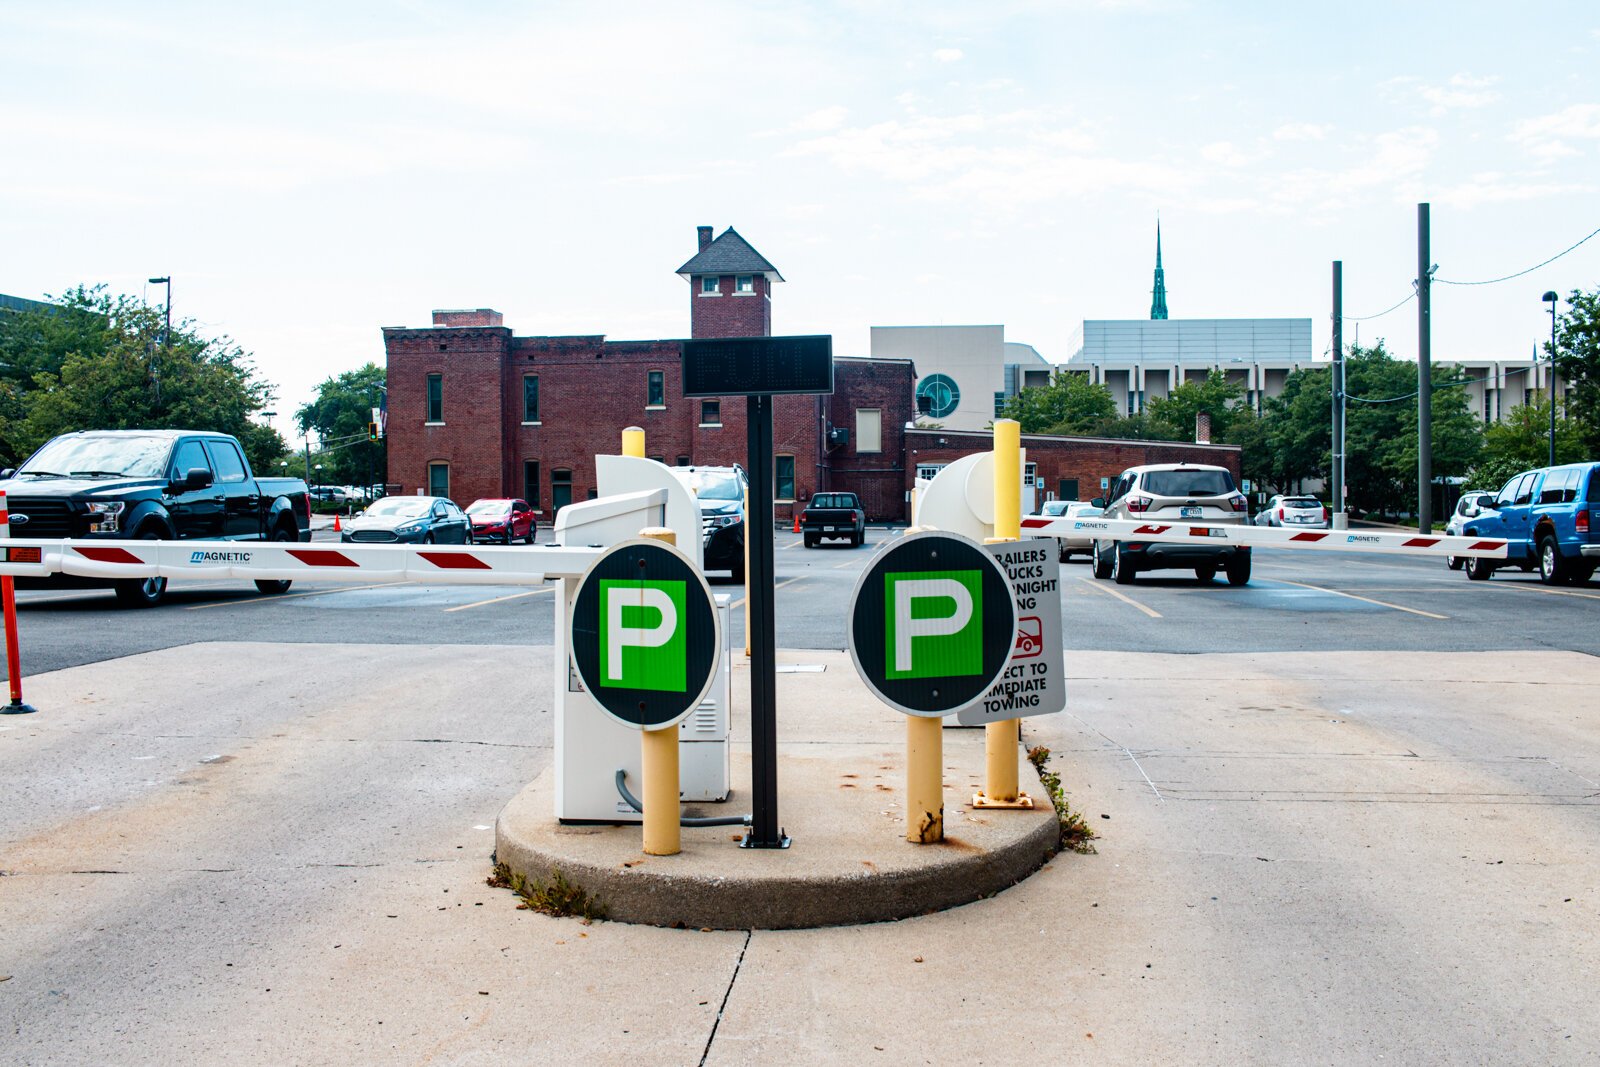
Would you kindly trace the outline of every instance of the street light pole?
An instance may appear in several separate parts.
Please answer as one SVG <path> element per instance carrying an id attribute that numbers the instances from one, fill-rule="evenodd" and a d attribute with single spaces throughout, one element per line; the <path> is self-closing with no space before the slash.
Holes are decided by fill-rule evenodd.
<path id="1" fill-rule="evenodd" d="M 171 291 L 170 276 L 149 278 L 148 283 L 153 284 L 163 284 L 165 288 L 164 315 L 164 323 L 159 344 L 159 348 L 164 351 L 168 348 L 170 331 Z M 153 358 L 151 366 L 155 400 L 158 406 L 160 402 L 159 381 L 159 360 Z"/>
<path id="2" fill-rule="evenodd" d="M 1550 360 L 1551 361 L 1549 386 L 1550 404 L 1549 447 L 1548 465 L 1553 467 L 1556 463 L 1555 448 L 1556 417 L 1555 413 L 1556 399 L 1556 306 L 1560 296 L 1554 291 L 1546 291 L 1541 299 L 1549 304 L 1549 311 L 1551 319 Z"/>

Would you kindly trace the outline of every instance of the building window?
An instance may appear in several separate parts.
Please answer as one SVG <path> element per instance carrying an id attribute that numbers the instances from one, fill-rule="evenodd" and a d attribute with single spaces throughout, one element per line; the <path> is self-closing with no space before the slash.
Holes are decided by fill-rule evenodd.
<path id="1" fill-rule="evenodd" d="M 449 465 L 445 462 L 433 462 L 428 464 L 428 490 L 430 496 L 449 497 Z"/>
<path id="2" fill-rule="evenodd" d="M 754 292 L 753 280 L 753 276 L 749 275 L 738 275 L 736 279 L 735 291 L 738 293 L 748 294 Z"/>
<path id="3" fill-rule="evenodd" d="M 647 407 L 664 407 L 664 371 L 653 370 L 648 372 Z"/>
<path id="4" fill-rule="evenodd" d="M 443 423 L 442 392 L 442 374 L 436 373 L 427 375 L 427 405 L 426 422 L 431 423 Z"/>
<path id="5" fill-rule="evenodd" d="M 524 497 L 536 511 L 541 509 L 540 498 L 540 464 L 536 461 L 524 461 Z"/>
<path id="6" fill-rule="evenodd" d="M 572 471 L 568 469 L 554 469 L 552 473 L 551 497 L 553 510 L 558 511 L 572 502 Z"/>
<path id="7" fill-rule="evenodd" d="M 705 426 L 721 426 L 720 411 L 720 400 L 710 399 L 701 401 L 701 408 L 700 425 Z"/>
<path id="8" fill-rule="evenodd" d="M 934 464 L 919 464 L 916 469 L 916 478 L 920 480 L 932 480 L 945 465 L 941 463 Z"/>
<path id="9" fill-rule="evenodd" d="M 665 465 L 665 455 L 652 455 L 647 457 L 649 460 Z"/>
<path id="10" fill-rule="evenodd" d="M 998 418 L 1002 417 L 1008 397 L 1007 393 L 1003 391 L 998 391 L 994 393 L 994 417 Z"/>
<path id="11" fill-rule="evenodd" d="M 702 277 L 701 282 L 701 295 L 719 295 L 720 279 L 718 276 L 707 275 Z"/>
<path id="12" fill-rule="evenodd" d="M 945 417 L 953 413 L 959 405 L 960 397 L 959 389 L 953 379 L 945 375 L 936 373 L 927 376 L 917 385 L 916 392 L 919 411 L 936 419 Z"/>
<path id="13" fill-rule="evenodd" d="M 523 423 L 539 423 L 539 379 L 537 375 L 525 375 L 523 381 L 523 401 L 524 405 L 523 418 Z"/>
<path id="14" fill-rule="evenodd" d="M 776 455 L 775 460 L 775 483 L 774 487 L 775 499 L 793 501 L 795 491 L 795 459 L 793 455 Z"/>
<path id="15" fill-rule="evenodd" d="M 1029 462 L 1024 465 L 1023 485 L 1029 487 L 1034 487 L 1038 485 L 1037 476 L 1037 464 Z"/>
<path id="16" fill-rule="evenodd" d="M 676 465 L 680 467 L 686 467 L 691 465 L 691 457 L 687 455 L 678 455 Z"/>
<path id="17" fill-rule="evenodd" d="M 856 450 L 858 454 L 877 453 L 882 452 L 882 416 L 881 409 L 858 409 L 856 413 Z"/>

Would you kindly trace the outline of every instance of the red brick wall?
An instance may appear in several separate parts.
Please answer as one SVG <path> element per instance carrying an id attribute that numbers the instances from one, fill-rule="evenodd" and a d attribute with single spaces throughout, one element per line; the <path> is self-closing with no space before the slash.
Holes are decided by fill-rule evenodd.
<path id="1" fill-rule="evenodd" d="M 835 392 L 826 400 L 830 425 L 850 430 L 848 443 L 827 448 L 825 456 L 826 469 L 816 489 L 856 492 L 871 522 L 906 520 L 905 424 L 913 418 L 914 366 L 908 361 L 876 361 L 860 359 L 844 359 L 835 361 Z M 856 412 L 863 408 L 881 411 L 882 449 L 880 453 L 861 453 Z"/>
<path id="2" fill-rule="evenodd" d="M 428 464 L 443 461 L 450 466 L 450 496 L 464 505 L 481 496 L 501 495 L 500 461 L 504 432 L 501 380 L 505 353 L 512 338 L 509 329 L 485 328 L 385 329 L 388 401 L 388 483 L 401 485 L 401 492 L 409 495 L 428 487 Z M 434 373 L 442 374 L 443 424 L 427 425 L 427 376 Z"/>
<path id="3" fill-rule="evenodd" d="M 1113 479 L 1130 466 L 1158 463 L 1200 463 L 1226 467 L 1237 481 L 1240 476 L 1240 451 L 1239 446 L 1024 435 L 1022 440 L 1027 462 L 1036 463 L 1042 498 L 1046 492 L 1057 493 L 1061 479 L 1078 479 L 1080 498 L 1086 500 L 1101 495 L 1100 478 Z M 991 449 L 991 435 L 984 432 L 956 432 L 936 430 L 912 430 L 904 433 L 909 448 L 906 488 L 910 488 L 917 464 L 945 464 L 966 455 Z"/>
<path id="4" fill-rule="evenodd" d="M 432 314 L 433 325 L 437 327 L 498 327 L 503 325 L 503 316 L 498 312 L 487 308 L 481 309 L 449 310 L 434 310 Z"/>
<path id="5" fill-rule="evenodd" d="M 771 336 L 771 294 L 769 280 L 762 274 L 753 275 L 754 293 L 740 294 L 735 292 L 736 276 L 720 275 L 718 295 L 702 294 L 700 276 L 691 276 L 691 336 L 697 338 Z"/>

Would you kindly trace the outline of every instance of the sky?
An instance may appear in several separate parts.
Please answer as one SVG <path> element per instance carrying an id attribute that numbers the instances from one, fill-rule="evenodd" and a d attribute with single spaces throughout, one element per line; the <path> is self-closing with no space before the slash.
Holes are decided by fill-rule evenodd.
<path id="1" fill-rule="evenodd" d="M 1311 317 L 1317 355 L 1330 344 L 1331 261 L 1343 261 L 1345 315 L 1371 316 L 1408 297 L 1417 274 L 1417 203 L 1431 203 L 1434 277 L 1453 283 L 1501 278 L 1545 261 L 1600 228 L 1600 6 L 1592 2 L 1287 4 L 1242 2 L 730 3 L 107 3 L 0 2 L 0 293 L 37 299 L 96 282 L 160 303 L 149 276 L 171 276 L 174 316 L 238 341 L 276 392 L 274 423 L 293 439 L 291 415 L 327 377 L 383 359 L 381 326 L 428 326 L 432 308 L 494 307 L 517 335 L 600 334 L 619 340 L 686 336 L 690 294 L 675 270 L 696 252 L 695 226 L 735 227 L 786 279 L 773 296 L 775 334 L 832 333 L 836 355 L 868 355 L 871 325 L 1004 324 L 1006 336 L 1063 362 L 1083 319 L 1148 317 L 1157 215 L 1172 318 Z M 1432 358 L 1526 358 L 1551 326 L 1541 293 L 1600 287 L 1600 235 L 1549 265 L 1499 284 L 1434 286 Z M 1416 358 L 1416 302 L 1346 327 L 1344 337 Z"/>

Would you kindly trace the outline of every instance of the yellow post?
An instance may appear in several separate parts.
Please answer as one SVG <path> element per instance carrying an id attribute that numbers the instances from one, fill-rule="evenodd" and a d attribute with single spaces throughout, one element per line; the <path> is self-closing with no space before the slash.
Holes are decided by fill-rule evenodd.
<path id="1" fill-rule="evenodd" d="M 924 844 L 941 842 L 944 838 L 943 831 L 944 812 L 942 766 L 942 740 L 943 722 L 942 718 L 907 715 L 907 756 L 906 839 L 912 843 Z"/>
<path id="2" fill-rule="evenodd" d="M 1020 539 L 1021 507 L 1020 492 L 1022 469 L 1020 442 L 1020 423 L 1010 419 L 999 419 L 994 422 L 993 437 L 995 535 L 991 542 L 1015 541 Z M 986 724 L 986 789 L 982 796 L 988 803 L 1010 805 L 1019 801 L 1018 771 L 1019 721 L 1014 719 Z"/>
<path id="3" fill-rule="evenodd" d="M 642 428 L 635 426 L 629 426 L 622 431 L 622 455 L 639 458 L 645 458 L 645 432 Z"/>
<path id="4" fill-rule="evenodd" d="M 666 856 L 681 852 L 679 730 L 675 725 L 666 729 L 641 731 L 643 852 L 648 855 Z M 624 431 L 624 454 L 642 454 L 644 432 L 635 427 Z M 675 545 L 675 534 L 670 528 L 652 527 L 641 530 L 641 536 Z M 627 452 L 629 434 L 637 434 L 639 453 Z"/>

